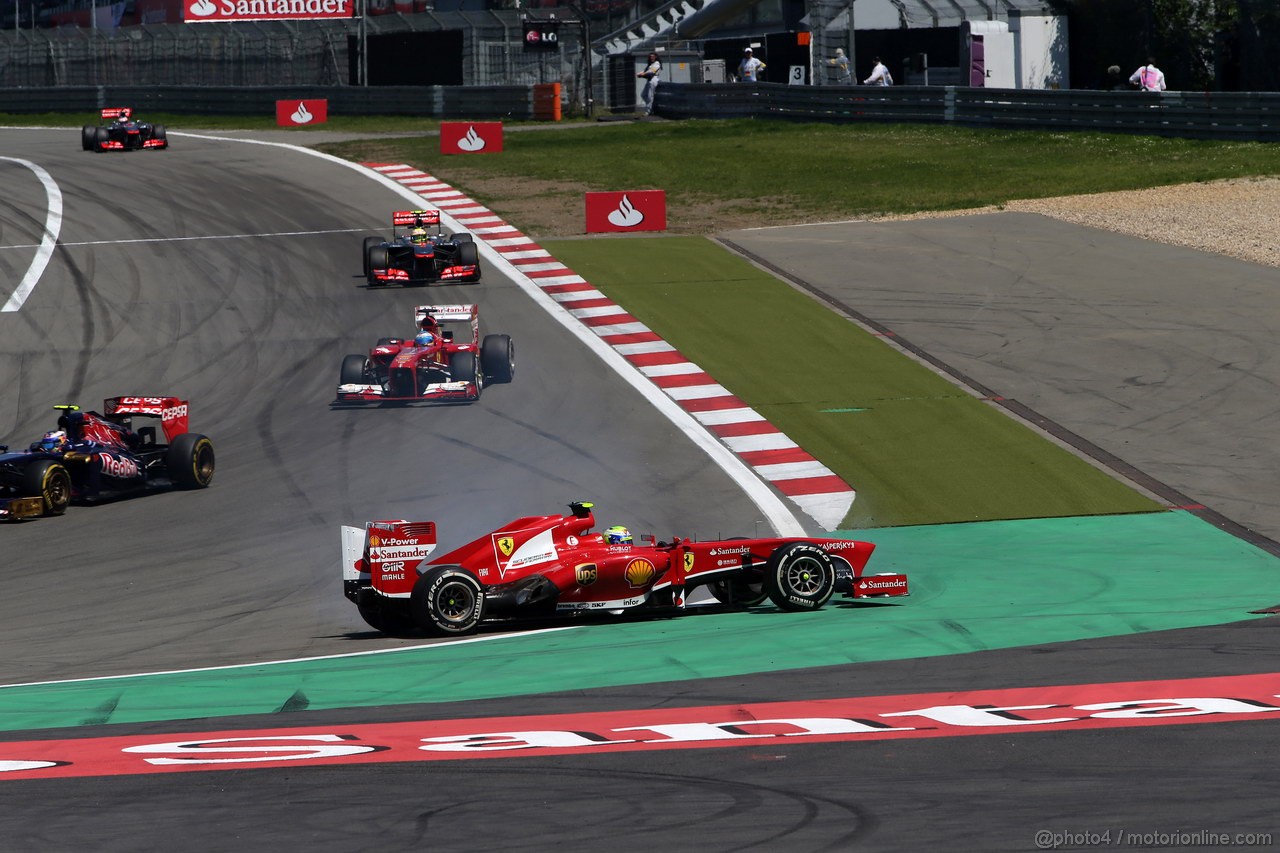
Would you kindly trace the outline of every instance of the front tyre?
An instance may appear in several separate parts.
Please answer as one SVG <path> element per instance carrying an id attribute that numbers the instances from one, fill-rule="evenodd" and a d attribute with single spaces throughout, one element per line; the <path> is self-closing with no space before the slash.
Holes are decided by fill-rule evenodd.
<path id="1" fill-rule="evenodd" d="M 450 354 L 449 361 L 450 379 L 455 382 L 461 382 L 474 383 L 476 390 L 476 400 L 480 396 L 483 384 L 483 375 L 477 371 L 477 359 L 473 352 L 459 351 Z"/>
<path id="2" fill-rule="evenodd" d="M 484 606 L 484 591 L 477 579 L 459 566 L 438 566 L 428 570 L 415 584 L 410 599 L 410 610 L 417 624 L 432 633 L 443 636 L 461 636 L 474 632 L 482 619 Z"/>
<path id="3" fill-rule="evenodd" d="M 183 433 L 175 438 L 166 452 L 166 465 L 171 480 L 176 486 L 186 489 L 208 488 L 213 476 L 215 465 L 215 456 L 212 442 L 204 435 L 192 433 Z"/>
<path id="4" fill-rule="evenodd" d="M 508 383 L 512 380 L 515 370 L 515 359 L 514 346 L 509 335 L 486 335 L 482 341 L 481 352 L 481 366 L 487 382 L 494 383 Z"/>
<path id="5" fill-rule="evenodd" d="M 799 542 L 783 546 L 774 551 L 766 566 L 764 584 L 768 597 L 781 609 L 791 611 L 803 611 L 820 609 L 831 597 L 835 588 L 836 573 L 833 560 L 826 551 L 815 545 Z"/>
<path id="6" fill-rule="evenodd" d="M 366 384 L 365 375 L 366 357 L 358 354 L 353 354 L 345 356 L 340 369 L 340 385 L 356 384 L 361 385 Z"/>
<path id="7" fill-rule="evenodd" d="M 22 473 L 22 490 L 25 495 L 41 497 L 44 503 L 43 514 L 47 516 L 58 516 L 64 514 L 71 501 L 72 487 L 70 475 L 65 466 L 59 462 L 49 459 L 41 459 L 28 466 Z"/>
<path id="8" fill-rule="evenodd" d="M 97 133 L 97 126 L 90 125 L 82 126 L 82 150 L 89 151 L 93 149 Z"/>

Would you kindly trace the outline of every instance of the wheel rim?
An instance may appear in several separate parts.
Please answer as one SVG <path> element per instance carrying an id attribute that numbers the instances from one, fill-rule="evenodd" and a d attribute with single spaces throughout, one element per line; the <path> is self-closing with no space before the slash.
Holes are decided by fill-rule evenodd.
<path id="1" fill-rule="evenodd" d="M 788 586 L 797 595 L 813 597 L 819 594 L 823 588 L 825 575 L 825 568 L 821 562 L 813 558 L 805 557 L 794 560 L 786 569 L 786 577 Z"/>
<path id="2" fill-rule="evenodd" d="M 458 623 L 467 621 L 474 608 L 476 600 L 475 591 L 467 584 L 455 581 L 444 585 L 439 591 L 436 598 L 437 610 L 441 618 L 450 623 Z"/>
<path id="3" fill-rule="evenodd" d="M 194 468 L 197 479 L 200 483 L 208 483 L 213 475 L 215 462 L 212 446 L 202 442 L 196 453 Z"/>
<path id="4" fill-rule="evenodd" d="M 70 479 L 56 469 L 50 473 L 45 482 L 44 493 L 45 499 L 49 506 L 55 508 L 64 507 L 70 503 Z"/>

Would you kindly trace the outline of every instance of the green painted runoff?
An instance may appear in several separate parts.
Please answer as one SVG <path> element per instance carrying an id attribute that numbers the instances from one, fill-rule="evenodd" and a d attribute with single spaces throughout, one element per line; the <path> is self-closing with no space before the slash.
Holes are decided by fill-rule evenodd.
<path id="1" fill-rule="evenodd" d="M 856 534 L 877 544 L 871 570 L 907 572 L 913 593 L 909 597 L 864 603 L 835 599 L 824 609 L 810 613 L 785 613 L 770 607 L 735 613 L 706 613 L 667 619 L 591 625 L 533 635 L 495 635 L 482 642 L 444 644 L 387 653 L 196 672 L 0 688 L 0 731 L 278 713 L 280 724 L 306 724 L 305 710 L 414 704 L 511 697 L 510 714 L 521 714 L 520 695 L 716 677 L 883 660 L 915 658 L 1215 624 L 1256 618 L 1248 612 L 1280 602 L 1278 559 L 1184 512 L 1167 512 L 1114 517 L 1102 516 L 891 528 Z"/>

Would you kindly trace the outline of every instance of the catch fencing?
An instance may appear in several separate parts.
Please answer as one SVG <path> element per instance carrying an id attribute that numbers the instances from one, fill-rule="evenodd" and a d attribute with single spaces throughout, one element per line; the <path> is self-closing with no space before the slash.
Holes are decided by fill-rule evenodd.
<path id="1" fill-rule="evenodd" d="M 767 118 L 805 121 L 943 123 L 985 127 L 1088 130 L 1193 138 L 1280 141 L 1280 92 L 1165 92 L 989 89 L 951 86 L 843 86 L 808 87 L 779 84 L 663 84 L 658 89 L 655 112 L 666 118 Z"/>

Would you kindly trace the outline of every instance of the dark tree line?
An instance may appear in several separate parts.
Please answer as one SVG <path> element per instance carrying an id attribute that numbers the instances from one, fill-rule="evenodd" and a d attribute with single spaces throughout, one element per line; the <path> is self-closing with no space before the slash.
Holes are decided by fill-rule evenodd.
<path id="1" fill-rule="evenodd" d="M 1048 0 L 1056 12 L 1067 15 L 1072 88 L 1111 88 L 1115 82 L 1106 69 L 1118 65 L 1123 81 L 1150 57 L 1165 72 L 1170 90 L 1280 91 L 1280 0 Z"/>

